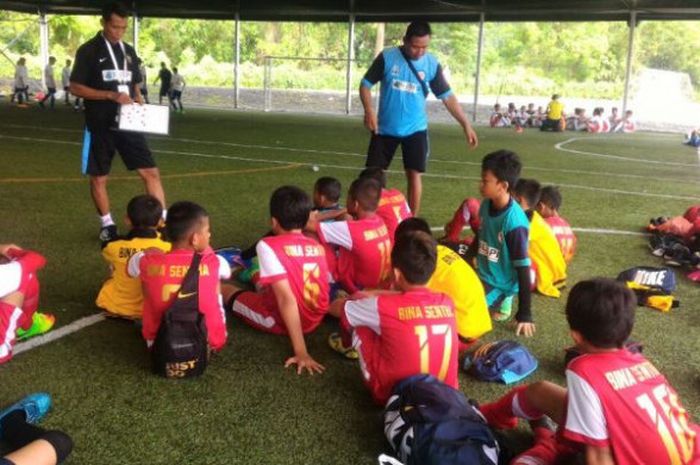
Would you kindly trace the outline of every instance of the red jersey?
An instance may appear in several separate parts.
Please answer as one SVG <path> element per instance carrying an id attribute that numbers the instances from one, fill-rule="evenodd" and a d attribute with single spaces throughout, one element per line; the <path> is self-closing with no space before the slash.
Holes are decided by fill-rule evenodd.
<path id="1" fill-rule="evenodd" d="M 365 378 L 372 391 L 373 398 L 379 403 L 384 403 L 390 395 L 395 383 L 407 377 L 420 373 L 431 374 L 452 387 L 458 388 L 458 342 L 453 303 L 447 295 L 433 292 L 424 287 L 404 293 L 389 293 L 363 299 L 346 302 L 341 318 L 352 328 L 367 328 L 377 335 L 371 365 L 363 367 Z"/>
<path id="2" fill-rule="evenodd" d="M 546 223 L 548 224 L 554 233 L 558 242 L 565 260 L 567 264 L 571 262 L 575 253 L 577 240 L 568 222 L 559 216 L 552 216 L 545 219 Z"/>
<path id="3" fill-rule="evenodd" d="M 276 236 L 271 236 L 261 239 L 256 247 L 260 268 L 260 284 L 264 286 L 261 292 L 264 296 L 268 308 L 278 308 L 276 299 L 269 285 L 280 280 L 287 279 L 296 301 L 301 321 L 302 331 L 306 333 L 313 331 L 321 322 L 327 312 L 329 304 L 329 273 L 324 248 L 316 241 L 299 233 L 290 233 Z"/>
<path id="4" fill-rule="evenodd" d="M 408 218 L 411 218 L 413 215 L 403 193 L 397 189 L 382 189 L 380 199 L 376 213 L 383 220 L 387 227 L 390 239 L 393 243 L 395 232 L 399 223 Z"/>
<path id="5" fill-rule="evenodd" d="M 697 425 L 691 424 L 687 411 L 680 404 L 676 393 L 655 367 L 640 354 L 633 354 L 623 348 L 617 351 L 583 355 L 573 360 L 566 371 L 568 390 L 566 420 L 563 434 L 568 439 L 588 445 L 611 448 L 616 465 L 648 464 L 661 465 L 672 465 L 697 464 L 700 460 L 696 444 Z"/>
<path id="6" fill-rule="evenodd" d="M 334 277 L 347 292 L 351 294 L 363 289 L 384 288 L 388 287 L 391 269 L 391 258 L 392 242 L 384 221 L 376 214 L 360 220 L 340 221 L 329 223 L 320 223 L 318 233 L 321 241 L 328 244 L 334 244 L 340 246 L 336 268 L 333 272 Z"/>
<path id="7" fill-rule="evenodd" d="M 164 314 L 176 298 L 193 258 L 193 250 L 178 249 L 167 253 L 149 250 L 135 254 L 128 263 L 128 274 L 133 277 L 140 277 L 144 291 L 142 335 L 149 345 L 155 339 Z M 216 255 L 209 249 L 203 253 L 200 265 L 199 288 L 198 294 L 199 310 L 204 316 L 208 334 L 209 344 L 213 350 L 220 350 L 226 342 L 227 336 L 225 312 L 223 308 L 221 295 L 218 288 L 220 279 L 230 278 L 231 271 L 227 262 Z"/>

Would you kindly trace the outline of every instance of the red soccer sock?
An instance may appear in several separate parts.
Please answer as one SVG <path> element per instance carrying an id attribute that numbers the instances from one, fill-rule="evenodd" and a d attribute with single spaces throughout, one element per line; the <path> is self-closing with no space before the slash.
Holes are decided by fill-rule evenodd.
<path id="1" fill-rule="evenodd" d="M 521 386 L 513 389 L 508 393 L 497 401 L 481 406 L 480 409 L 486 418 L 489 425 L 493 426 L 500 429 L 509 429 L 517 426 L 518 418 L 523 418 L 529 420 L 537 419 L 543 416 L 543 413 L 530 405 L 525 394 L 526 386 Z"/>

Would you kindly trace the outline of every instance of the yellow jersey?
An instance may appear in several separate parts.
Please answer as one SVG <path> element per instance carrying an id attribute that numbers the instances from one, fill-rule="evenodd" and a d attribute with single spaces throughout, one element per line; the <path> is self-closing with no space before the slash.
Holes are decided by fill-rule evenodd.
<path id="1" fill-rule="evenodd" d="M 567 270 L 567 266 L 563 254 L 556 237 L 550 227 L 540 215 L 537 211 L 533 211 L 530 225 L 529 252 L 530 258 L 536 270 L 536 285 L 537 291 L 547 296 L 560 298 L 560 292 L 558 288 L 565 284 Z"/>
<path id="2" fill-rule="evenodd" d="M 106 244 L 102 251 L 102 255 L 112 268 L 112 276 L 105 281 L 96 299 L 96 305 L 109 313 L 123 318 L 138 319 L 142 317 L 143 297 L 140 279 L 128 276 L 126 270 L 128 261 L 134 254 L 150 248 L 157 248 L 165 252 L 170 252 L 171 244 L 161 239 L 158 233 L 152 230 L 145 231 L 132 231 L 127 238 L 115 240 Z"/>
<path id="3" fill-rule="evenodd" d="M 557 100 L 552 100 L 548 105 L 548 109 L 547 118 L 551 120 L 560 120 L 562 117 L 564 106 L 562 103 Z"/>
<path id="4" fill-rule="evenodd" d="M 457 332 L 463 339 L 477 339 L 492 329 L 492 322 L 489 314 L 483 286 L 476 273 L 458 254 L 446 246 L 438 245 L 438 253 L 436 269 L 426 286 L 430 289 L 448 295 L 454 303 L 456 314 Z"/>

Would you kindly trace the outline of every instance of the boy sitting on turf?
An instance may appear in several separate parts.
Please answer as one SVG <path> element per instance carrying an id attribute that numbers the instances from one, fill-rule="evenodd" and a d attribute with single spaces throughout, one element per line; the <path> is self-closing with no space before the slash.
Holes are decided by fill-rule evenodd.
<path id="1" fill-rule="evenodd" d="M 341 183 L 336 178 L 330 177 L 320 177 L 315 183 L 313 193 L 313 207 L 312 211 L 316 212 L 317 221 L 324 222 L 328 222 L 343 219 L 348 219 L 347 210 L 341 207 L 340 203 L 341 187 Z M 248 248 L 240 252 L 240 259 L 245 266 L 235 278 L 242 283 L 250 283 L 255 285 L 258 281 L 259 275 L 259 263 L 256 252 L 257 242 Z M 274 235 L 273 231 L 269 231 L 262 237 L 268 237 Z M 329 247 L 328 251 L 333 250 Z"/>
<path id="2" fill-rule="evenodd" d="M 313 211 L 317 211 L 317 217 L 318 221 L 333 221 L 342 217 L 346 214 L 346 210 L 340 206 L 339 202 L 342 188 L 340 181 L 332 177 L 319 177 L 314 185 L 313 196 Z"/>
<path id="3" fill-rule="evenodd" d="M 187 201 L 173 203 L 167 214 L 165 229 L 165 234 L 172 244 L 172 249 L 168 252 L 154 248 L 139 252 L 132 256 L 127 265 L 127 275 L 131 277 L 140 277 L 144 296 L 142 317 L 143 321 L 142 334 L 149 348 L 153 345 L 163 317 L 178 296 L 183 280 L 192 261 L 195 253 L 202 255 L 199 269 L 198 308 L 204 317 L 208 335 L 209 347 L 215 351 L 220 351 L 226 343 L 227 337 L 226 320 L 220 292 L 220 279 L 229 279 L 231 272 L 228 263 L 216 255 L 210 247 L 210 224 L 208 212 L 198 204 Z"/>
<path id="4" fill-rule="evenodd" d="M 402 192 L 397 189 L 386 189 L 387 181 L 385 171 L 379 167 L 368 167 L 361 172 L 359 178 L 370 178 L 375 180 L 381 185 L 381 194 L 376 214 L 383 219 L 387 227 L 389 237 L 393 240 L 397 226 L 404 220 L 413 216 L 405 197 Z"/>
<path id="5" fill-rule="evenodd" d="M 140 319 L 143 311 L 143 293 L 140 280 L 127 275 L 126 267 L 130 257 L 149 248 L 155 248 L 167 253 L 171 248 L 171 244 L 163 240 L 157 230 L 159 224 L 161 220 L 163 207 L 158 199 L 150 195 L 139 195 L 130 200 L 127 206 L 127 216 L 126 220 L 131 229 L 127 236 L 103 243 L 102 248 L 102 256 L 109 263 L 111 275 L 104 283 L 96 300 L 96 306 L 106 311 L 110 315 L 130 319 Z"/>
<path id="6" fill-rule="evenodd" d="M 480 190 L 484 199 L 479 209 L 480 225 L 478 236 L 477 269 L 480 278 L 485 287 L 487 302 L 495 320 L 504 321 L 510 318 L 514 294 L 518 294 L 518 310 L 516 314 L 516 335 L 533 336 L 535 331 L 531 313 L 530 270 L 530 259 L 528 255 L 529 222 L 523 210 L 511 196 L 511 192 L 518 180 L 522 166 L 518 156 L 512 151 L 500 150 L 486 155 L 483 160 Z"/>
<path id="7" fill-rule="evenodd" d="M 347 201 L 347 209 L 353 220 L 328 223 L 320 223 L 313 218 L 306 227 L 311 231 L 317 233 L 322 244 L 340 246 L 337 261 L 332 258 L 328 261 L 329 268 L 335 280 L 347 293 L 351 294 L 363 289 L 387 288 L 390 283 L 392 241 L 384 221 L 376 214 L 381 191 L 381 185 L 373 179 L 365 178 L 358 178 L 350 186 Z"/>
<path id="8" fill-rule="evenodd" d="M 227 308 L 249 325 L 259 330 L 278 335 L 288 334 L 295 355 L 286 360 L 285 367 L 296 364 L 298 375 L 305 369 L 311 374 L 324 372 L 325 368 L 308 354 L 303 334 L 312 332 L 321 322 L 327 312 L 329 301 L 329 275 L 324 248 L 315 240 L 304 235 L 302 231 L 309 219 L 312 205 L 306 193 L 294 186 L 283 186 L 274 191 L 270 201 L 270 212 L 273 235 L 261 239 L 256 247 L 260 268 L 259 283 L 261 287 L 258 292 L 246 291 L 226 283 L 222 287 Z"/>
<path id="9" fill-rule="evenodd" d="M 520 179 L 517 183 L 514 190 L 514 196 L 525 212 L 530 222 L 530 229 L 528 251 L 532 263 L 531 267 L 535 278 L 534 285 L 538 291 L 544 295 L 557 298 L 561 295 L 559 288 L 565 284 L 567 267 L 556 237 L 550 227 L 534 209 L 539 204 L 540 194 L 540 183 L 532 179 Z"/>
<path id="10" fill-rule="evenodd" d="M 442 292 L 450 297 L 454 305 L 456 320 L 456 326 L 459 339 L 459 351 L 463 352 L 471 346 L 483 335 L 492 330 L 492 324 L 487 305 L 483 286 L 473 268 L 459 255 L 450 248 L 446 246 L 438 244 L 436 268 L 426 287 L 435 292 Z M 431 236 L 431 231 L 427 222 L 420 218 L 409 218 L 401 223 L 396 230 L 395 240 L 414 231 L 422 231 Z"/>
<path id="11" fill-rule="evenodd" d="M 364 381 L 376 403 L 384 405 L 396 383 L 404 378 L 421 373 L 429 373 L 454 388 L 458 388 L 457 366 L 458 362 L 458 343 L 453 304 L 447 295 L 430 291 L 426 286 L 435 269 L 437 257 L 436 241 L 432 236 L 420 231 L 414 231 L 398 237 L 391 253 L 394 280 L 398 291 L 377 291 L 373 296 L 355 300 L 339 299 L 333 302 L 330 313 L 340 318 L 341 334 L 332 333 L 328 340 L 333 349 L 346 355 L 352 345 L 359 355 Z"/>
<path id="12" fill-rule="evenodd" d="M 639 353 L 631 353 L 624 346 L 632 330 L 637 302 L 634 294 L 622 283 L 609 279 L 599 278 L 580 282 L 572 288 L 566 306 L 566 316 L 573 340 L 584 354 L 571 361 L 566 370 L 567 388 L 545 381 L 515 388 L 498 401 L 480 406 L 490 425 L 499 428 L 511 428 L 517 425 L 517 417 L 534 420 L 546 415 L 560 425 L 559 436 L 540 428 L 535 429 L 536 443 L 533 447 L 516 458 L 511 464 L 555 464 L 573 449 L 560 442 L 560 436 L 585 449 L 585 464 L 614 464 L 619 465 L 648 464 L 661 465 L 698 463 L 700 457 L 697 433 L 700 429 L 690 422 L 689 415 L 679 402 L 677 395 L 662 373 Z"/>
<path id="13" fill-rule="evenodd" d="M 44 333 L 50 330 L 55 322 L 55 316 L 37 312 L 39 297 L 39 283 L 36 275 L 37 271 L 45 266 L 46 261 L 43 256 L 35 252 L 23 249 L 13 244 L 0 244 L 0 310 L 0 364 L 9 361 L 12 357 L 12 352 L 17 338 L 24 339 Z"/>
<path id="14" fill-rule="evenodd" d="M 566 263 L 570 263 L 573 258 L 576 249 L 577 239 L 573 232 L 569 223 L 558 214 L 562 204 L 562 197 L 559 189 L 555 186 L 546 186 L 541 190 L 540 199 L 537 208 L 537 210 L 553 231 L 558 242 Z"/>

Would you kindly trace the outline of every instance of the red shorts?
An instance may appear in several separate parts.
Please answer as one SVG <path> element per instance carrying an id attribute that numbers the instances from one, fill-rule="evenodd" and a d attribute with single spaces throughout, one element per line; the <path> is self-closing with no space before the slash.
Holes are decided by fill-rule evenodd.
<path id="1" fill-rule="evenodd" d="M 16 338 L 16 332 L 18 324 L 24 313 L 20 308 L 1 302 L 0 303 L 0 364 L 10 360 L 12 357 L 12 353 Z"/>
<path id="2" fill-rule="evenodd" d="M 279 313 L 274 295 L 270 292 L 263 292 L 243 291 L 237 295 L 231 307 L 233 314 L 250 326 L 261 331 L 280 335 L 287 334 L 287 329 Z"/>
<path id="3" fill-rule="evenodd" d="M 341 318 L 340 323 L 343 343 L 346 347 L 351 344 L 355 348 L 359 355 L 359 360 L 364 383 L 369 390 L 373 398 L 376 403 L 383 406 L 389 398 L 393 385 L 389 385 L 381 380 L 379 367 L 380 355 L 380 338 L 375 332 L 366 327 L 351 328 L 345 318 Z"/>

